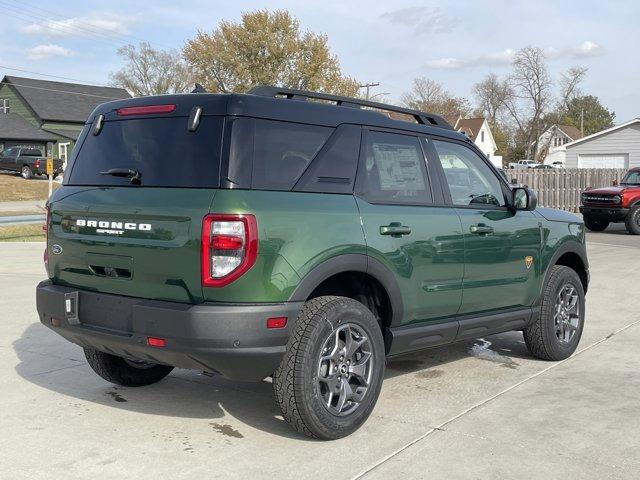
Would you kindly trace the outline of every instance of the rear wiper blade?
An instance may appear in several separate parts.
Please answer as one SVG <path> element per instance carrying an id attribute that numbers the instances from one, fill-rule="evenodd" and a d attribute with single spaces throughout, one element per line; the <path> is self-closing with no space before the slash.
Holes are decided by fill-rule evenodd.
<path id="1" fill-rule="evenodd" d="M 131 183 L 139 185 L 141 180 L 142 175 L 140 171 L 136 169 L 120 168 L 113 168 L 106 171 L 101 171 L 100 174 L 105 175 L 111 175 L 111 176 L 127 178 L 131 179 Z"/>

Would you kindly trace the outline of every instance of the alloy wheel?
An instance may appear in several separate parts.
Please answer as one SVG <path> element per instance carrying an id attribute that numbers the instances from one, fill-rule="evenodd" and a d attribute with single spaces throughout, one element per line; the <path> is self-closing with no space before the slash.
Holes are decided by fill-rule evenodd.
<path id="1" fill-rule="evenodd" d="M 354 324 L 346 323 L 333 330 L 323 344 L 318 363 L 318 371 L 317 392 L 323 404 L 331 414 L 338 416 L 345 416 L 354 412 L 360 405 L 368 390 L 372 378 L 374 360 L 370 341 L 362 328 Z"/>
<path id="2" fill-rule="evenodd" d="M 561 344 L 565 345 L 570 343 L 579 327 L 580 317 L 580 306 L 578 290 L 570 283 L 566 283 L 560 290 L 557 296 L 556 300 L 554 318 L 556 336 Z"/>

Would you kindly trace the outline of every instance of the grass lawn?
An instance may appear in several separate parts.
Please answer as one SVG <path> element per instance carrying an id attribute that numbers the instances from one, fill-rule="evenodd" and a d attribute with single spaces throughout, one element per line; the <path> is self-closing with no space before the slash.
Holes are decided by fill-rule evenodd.
<path id="1" fill-rule="evenodd" d="M 47 200 L 48 190 L 48 181 L 38 177 L 28 180 L 26 180 L 17 175 L 5 173 L 0 173 L 0 202 L 9 201 Z M 53 182 L 53 190 L 59 188 L 60 184 Z"/>
<path id="2" fill-rule="evenodd" d="M 18 241 L 22 242 L 33 241 L 44 241 L 45 238 L 41 223 L 35 224 L 18 225 L 6 226 L 0 226 L 0 242 L 7 241 Z"/>

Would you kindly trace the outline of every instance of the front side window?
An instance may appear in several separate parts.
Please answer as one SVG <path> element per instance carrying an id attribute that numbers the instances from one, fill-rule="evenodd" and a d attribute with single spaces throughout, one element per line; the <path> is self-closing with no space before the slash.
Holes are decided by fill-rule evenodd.
<path id="1" fill-rule="evenodd" d="M 254 155 L 252 181 L 253 189 L 272 190 L 291 190 L 296 182 L 304 172 L 320 149 L 331 135 L 333 128 L 319 126 L 267 120 L 255 120 Z"/>
<path id="2" fill-rule="evenodd" d="M 359 190 L 363 197 L 371 203 L 408 204 L 417 204 L 432 203 L 432 199 L 430 187 L 426 173 L 425 162 L 418 137 L 382 132 L 370 132 L 367 139 L 365 168 L 362 174 Z"/>
<path id="3" fill-rule="evenodd" d="M 500 181 L 483 159 L 470 149 L 459 144 L 437 140 L 433 142 L 444 170 L 454 206 L 480 206 L 485 205 L 502 206 L 506 205 L 504 194 L 501 187 Z"/>

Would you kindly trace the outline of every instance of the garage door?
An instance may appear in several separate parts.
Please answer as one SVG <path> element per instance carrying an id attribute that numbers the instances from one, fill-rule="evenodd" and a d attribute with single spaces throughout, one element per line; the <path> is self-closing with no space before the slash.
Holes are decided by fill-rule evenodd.
<path id="1" fill-rule="evenodd" d="M 628 169 L 628 162 L 629 154 L 578 154 L 578 168 L 613 168 Z"/>

